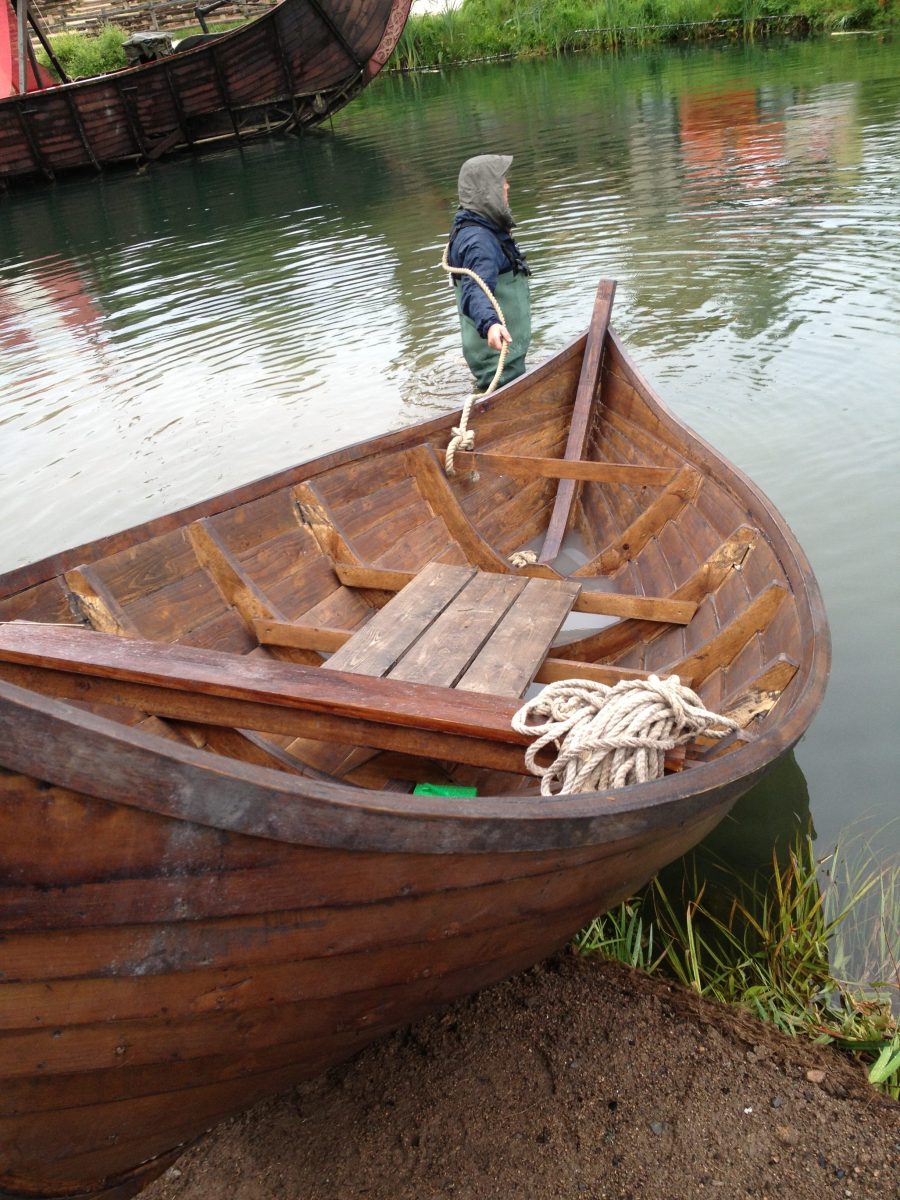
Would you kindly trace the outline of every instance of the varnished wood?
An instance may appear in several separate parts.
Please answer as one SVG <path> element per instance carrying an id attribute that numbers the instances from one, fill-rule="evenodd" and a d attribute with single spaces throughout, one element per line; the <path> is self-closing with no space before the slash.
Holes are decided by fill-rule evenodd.
<path id="1" fill-rule="evenodd" d="M 685 672 L 698 685 L 715 670 L 731 663 L 750 638 L 764 631 L 780 607 L 788 597 L 787 588 L 774 584 L 752 601 L 744 611 L 723 627 L 721 631 L 691 654 L 672 666 L 673 673 Z"/>
<path id="2" fill-rule="evenodd" d="M 454 460 L 458 471 L 495 472 L 527 480 L 536 477 L 640 486 L 664 486 L 671 482 L 675 474 L 673 468 L 584 460 L 553 459 L 519 455 L 457 451 Z"/>
<path id="3" fill-rule="evenodd" d="M 288 622 L 262 619 L 254 619 L 251 626 L 261 645 L 266 645 L 318 651 L 329 653 L 336 651 L 353 636 L 353 631 Z"/>
<path id="4" fill-rule="evenodd" d="M 695 497 L 703 479 L 692 466 L 684 466 L 665 489 L 615 541 L 594 558 L 573 573 L 578 576 L 588 576 L 598 574 L 612 574 L 624 563 L 636 557 L 651 538 L 687 504 Z"/>
<path id="5" fill-rule="evenodd" d="M 600 364 L 601 403 L 578 458 L 562 460 L 587 342 L 583 337 L 472 409 L 479 452 L 448 482 L 430 447 L 446 445 L 459 414 L 448 414 L 351 446 L 0 576 L 0 622 L 43 622 L 45 626 L 2 625 L 5 661 L 0 668 L 0 1144 L 0 1189 L 39 1197 L 136 1190 L 188 1140 L 246 1104 L 340 1060 L 380 1034 L 533 963 L 699 841 L 805 731 L 821 699 L 829 665 L 827 626 L 815 580 L 789 529 L 756 487 L 669 414 L 610 330 Z M 704 738 L 666 758 L 666 778 L 613 793 L 546 798 L 523 768 L 524 744 L 507 724 L 528 681 L 580 677 L 608 682 L 680 671 L 713 709 L 734 713 L 747 727 L 715 743 Z M 569 583 L 547 564 L 512 569 L 505 556 L 547 532 L 559 477 L 577 483 L 573 541 L 592 565 Z M 463 586 L 431 613 L 415 612 L 415 581 L 448 567 L 463 574 Z M 332 666 L 363 650 L 379 677 L 275 660 L 275 655 L 332 655 Z M 201 60 L 195 86 L 233 97 L 238 74 Z M 417 782 L 475 786 L 474 798 L 414 794 Z M 576 637 L 539 662 L 578 584 L 584 584 L 560 637 Z M 402 663 L 454 687 L 390 678 Z M 482 595 L 445 618 L 478 569 Z M 172 124 L 145 137 L 148 149 L 162 144 L 177 121 Z M 139 146 L 126 120 L 121 127 L 133 154 Z M 191 83 L 182 72 L 175 82 L 184 101 Z"/>
<path id="6" fill-rule="evenodd" d="M 581 370 L 564 458 L 568 460 L 579 461 L 583 459 L 595 412 L 601 383 L 601 370 L 606 338 L 616 286 L 614 281 L 601 280 L 597 291 Z M 577 492 L 576 480 L 564 477 L 558 486 L 556 498 L 539 557 L 540 562 L 551 563 L 558 555 L 572 518 Z"/>
<path id="7" fill-rule="evenodd" d="M 575 600 L 572 611 L 599 615 L 629 617 L 646 621 L 680 624 L 688 624 L 696 610 L 697 602 L 689 598 L 637 596 L 605 591 L 588 592 L 582 589 Z M 334 569 L 341 581 L 350 586 L 398 590 L 411 582 L 416 577 L 412 572 L 389 571 L 335 562 Z M 546 568 L 525 566 L 516 573 L 535 579 L 560 580 L 559 575 L 553 571 L 544 572 Z"/>
<path id="8" fill-rule="evenodd" d="M 434 513 L 444 521 L 452 537 L 461 548 L 469 562 L 485 571 L 512 572 L 512 567 L 480 534 L 465 514 L 456 495 L 451 487 L 433 446 L 423 445 L 408 452 L 407 456 L 412 474 L 423 497 L 428 503 Z"/>

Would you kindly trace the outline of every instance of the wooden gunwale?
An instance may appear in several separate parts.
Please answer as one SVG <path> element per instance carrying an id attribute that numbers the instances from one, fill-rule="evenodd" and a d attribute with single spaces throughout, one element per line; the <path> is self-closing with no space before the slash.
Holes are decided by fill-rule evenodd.
<path id="1" fill-rule="evenodd" d="M 17 687 L 0 681 L 0 724 L 9 768 L 113 802 L 223 830 L 304 845 L 392 851 L 401 843 L 407 852 L 446 853 L 488 853 L 572 848 L 600 841 L 616 841 L 653 828 L 683 822 L 728 795 L 736 796 L 793 744 L 784 721 L 738 752 L 691 769 L 691 789 L 685 795 L 678 774 L 618 792 L 547 798 L 519 795 L 476 798 L 463 808 L 452 798 L 366 792 L 354 787 L 298 777 L 236 760 L 223 760 Z M 97 762 L 112 762 L 115 770 L 99 774 Z"/>

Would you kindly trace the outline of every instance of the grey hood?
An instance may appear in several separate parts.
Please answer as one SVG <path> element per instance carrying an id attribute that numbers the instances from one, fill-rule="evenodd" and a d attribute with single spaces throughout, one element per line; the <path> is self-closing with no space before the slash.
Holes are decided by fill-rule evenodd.
<path id="1" fill-rule="evenodd" d="M 458 187 L 460 207 L 481 215 L 500 227 L 508 230 L 514 225 L 512 214 L 504 197 L 503 181 L 513 161 L 513 156 L 486 154 L 467 159 L 460 169 Z"/>

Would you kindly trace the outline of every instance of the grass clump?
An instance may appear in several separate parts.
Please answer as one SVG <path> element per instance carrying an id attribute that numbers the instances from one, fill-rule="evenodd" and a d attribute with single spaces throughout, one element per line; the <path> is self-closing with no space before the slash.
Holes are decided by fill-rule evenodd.
<path id="1" fill-rule="evenodd" d="M 771 876 L 734 881 L 730 890 L 711 891 L 698 872 L 696 855 L 688 858 L 681 889 L 654 880 L 644 891 L 591 923 L 576 939 L 575 947 L 582 954 L 598 954 L 650 972 L 663 971 L 699 994 L 747 1009 L 790 1036 L 807 1035 L 820 1044 L 832 1043 L 864 1060 L 872 1084 L 900 1100 L 900 1028 L 896 1010 L 900 996 L 900 868 L 875 870 L 859 860 L 854 864 L 839 852 L 817 861 L 809 834 L 797 837 L 785 863 L 774 861 Z"/>
<path id="2" fill-rule="evenodd" d="M 107 25 L 102 27 L 98 35 L 90 36 L 74 33 L 64 33 L 51 38 L 54 54 L 70 79 L 79 79 L 100 75 L 125 67 L 126 61 L 123 43 L 129 36 L 127 31 L 115 25 Z M 56 74 L 42 46 L 37 51 L 38 60 L 54 74 Z"/>

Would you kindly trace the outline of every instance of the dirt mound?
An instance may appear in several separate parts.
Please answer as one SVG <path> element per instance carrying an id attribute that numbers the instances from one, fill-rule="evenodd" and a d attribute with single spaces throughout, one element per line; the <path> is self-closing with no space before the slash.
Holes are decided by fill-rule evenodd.
<path id="1" fill-rule="evenodd" d="M 142 1195 L 148 1200 L 431 1200 L 551 1200 L 678 1200 L 697 1195 L 815 1200 L 830 1196 L 894 1200 L 900 1196 L 900 1108 L 870 1088 L 861 1070 L 838 1052 L 782 1036 L 746 1015 L 702 1000 L 680 988 L 620 967 L 564 955 L 384 1040 L 324 1076 L 219 1127 Z"/>

